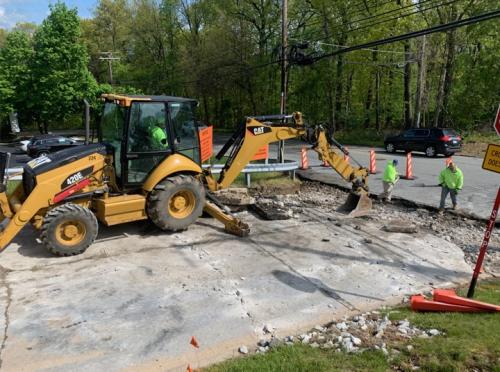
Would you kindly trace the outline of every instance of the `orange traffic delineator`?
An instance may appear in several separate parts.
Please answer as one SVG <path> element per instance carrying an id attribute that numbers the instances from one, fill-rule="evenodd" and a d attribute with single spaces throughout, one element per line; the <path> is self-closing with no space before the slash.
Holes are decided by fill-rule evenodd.
<path id="1" fill-rule="evenodd" d="M 195 337 L 193 335 L 190 342 L 190 343 L 193 347 L 198 348 L 199 348 L 199 344 Z"/>
<path id="2" fill-rule="evenodd" d="M 410 152 L 407 153 L 406 166 L 406 174 L 404 178 L 404 179 L 409 180 L 413 180 L 414 178 L 413 174 L 412 161 L 412 153 Z"/>
<path id="3" fill-rule="evenodd" d="M 190 365 L 189 363 L 186 369 L 187 372 L 193 372 L 193 370 L 191 366 Z"/>
<path id="4" fill-rule="evenodd" d="M 453 160 L 451 156 L 445 159 L 446 168 L 447 167 L 448 167 L 450 163 L 453 163 Z"/>
<path id="5" fill-rule="evenodd" d="M 344 147 L 347 153 L 347 155 L 345 152 L 344 154 L 344 158 L 343 156 L 344 162 L 345 160 L 348 164 L 350 159 L 350 158 L 348 154 L 349 153 L 349 148 L 346 146 Z"/>
<path id="6" fill-rule="evenodd" d="M 307 155 L 307 151 L 306 147 L 302 147 L 301 152 L 301 164 L 300 169 L 305 170 L 309 168 L 309 165 Z"/>
<path id="7" fill-rule="evenodd" d="M 458 296 L 454 290 L 440 289 L 435 289 L 433 293 L 434 302 L 435 301 L 456 305 L 465 306 L 476 308 L 488 311 L 495 311 L 500 312 L 500 306 L 483 302 L 473 300 L 465 298 Z"/>
<path id="8" fill-rule="evenodd" d="M 457 305 L 441 302 L 429 300 L 425 299 L 425 297 L 421 295 L 413 295 L 410 300 L 411 306 L 412 311 L 423 311 L 446 312 L 482 312 L 486 310 L 473 307 Z"/>
<path id="9" fill-rule="evenodd" d="M 370 174 L 376 174 L 376 158 L 374 149 L 371 149 L 370 152 L 370 171 L 369 169 Z"/>

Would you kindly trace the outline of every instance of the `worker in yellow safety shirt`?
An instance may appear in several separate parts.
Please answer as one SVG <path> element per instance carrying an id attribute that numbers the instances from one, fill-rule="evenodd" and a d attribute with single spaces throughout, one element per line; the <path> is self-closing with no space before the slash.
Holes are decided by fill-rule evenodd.
<path id="1" fill-rule="evenodd" d="M 442 188 L 441 193 L 441 197 L 439 209 L 439 213 L 444 213 L 446 198 L 449 193 L 452 201 L 452 208 L 455 210 L 457 207 L 457 196 L 458 192 L 462 189 L 463 185 L 463 174 L 461 170 L 451 161 L 446 168 L 440 173 L 439 178 L 439 183 Z"/>
<path id="2" fill-rule="evenodd" d="M 379 199 L 388 201 L 389 203 L 391 200 L 392 194 L 394 186 L 399 179 L 399 176 L 397 170 L 398 162 L 397 158 L 393 160 L 388 162 L 383 175 L 383 193 L 380 194 Z"/>

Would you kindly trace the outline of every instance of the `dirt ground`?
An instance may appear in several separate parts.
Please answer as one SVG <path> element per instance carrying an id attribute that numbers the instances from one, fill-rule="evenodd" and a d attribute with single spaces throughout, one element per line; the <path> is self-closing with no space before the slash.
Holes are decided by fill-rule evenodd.
<path id="1" fill-rule="evenodd" d="M 357 220 L 360 225 L 365 221 L 376 219 L 389 222 L 396 222 L 402 225 L 415 226 L 422 232 L 427 232 L 440 237 L 457 245 L 463 250 L 466 262 L 471 266 L 475 264 L 486 227 L 484 222 L 471 219 L 447 213 L 440 215 L 435 212 L 422 208 L 409 207 L 395 202 L 388 204 L 373 200 L 373 206 L 375 213 Z M 278 202 L 278 207 L 290 208 L 295 213 L 301 213 L 303 208 L 314 207 L 321 211 L 327 211 L 340 206 L 345 197 L 345 192 L 330 186 L 315 182 L 304 181 L 299 188 L 301 190 L 293 194 L 287 194 L 276 195 L 272 198 Z M 496 276 L 500 275 L 500 235 L 492 234 L 488 250 L 484 262 L 484 269 L 488 274 Z M 269 193 L 262 194 L 260 190 L 254 190 L 253 193 L 257 200 L 269 198 Z M 274 193 L 279 193 L 279 189 L 273 188 Z M 286 193 L 290 191 L 286 189 Z"/>

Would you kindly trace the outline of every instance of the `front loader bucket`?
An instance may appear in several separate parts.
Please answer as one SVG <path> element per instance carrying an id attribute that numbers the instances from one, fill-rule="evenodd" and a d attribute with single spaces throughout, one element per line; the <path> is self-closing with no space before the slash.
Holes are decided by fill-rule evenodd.
<path id="1" fill-rule="evenodd" d="M 348 217 L 353 218 L 368 215 L 372 208 L 372 202 L 370 198 L 369 198 L 367 194 L 363 193 L 359 195 L 351 192 L 348 197 L 345 203 L 340 207 L 339 207 L 338 211 L 348 213 Z"/>

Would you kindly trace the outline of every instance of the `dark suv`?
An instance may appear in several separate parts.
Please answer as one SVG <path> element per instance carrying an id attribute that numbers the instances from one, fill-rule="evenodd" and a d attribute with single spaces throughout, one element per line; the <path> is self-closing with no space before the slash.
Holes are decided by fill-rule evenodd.
<path id="1" fill-rule="evenodd" d="M 27 152 L 30 157 L 37 157 L 61 150 L 66 148 L 84 144 L 82 142 L 78 141 L 58 135 L 52 135 L 42 135 L 33 137 L 30 142 L 27 146 Z"/>
<path id="2" fill-rule="evenodd" d="M 408 129 L 397 135 L 388 137 L 385 139 L 384 143 L 386 151 L 392 153 L 398 150 L 402 150 L 407 152 L 411 151 L 420 152 L 424 152 L 429 157 L 433 157 L 439 154 L 449 156 L 461 150 L 462 142 L 461 138 L 453 129 L 439 128 L 425 128 L 423 129 Z"/>

